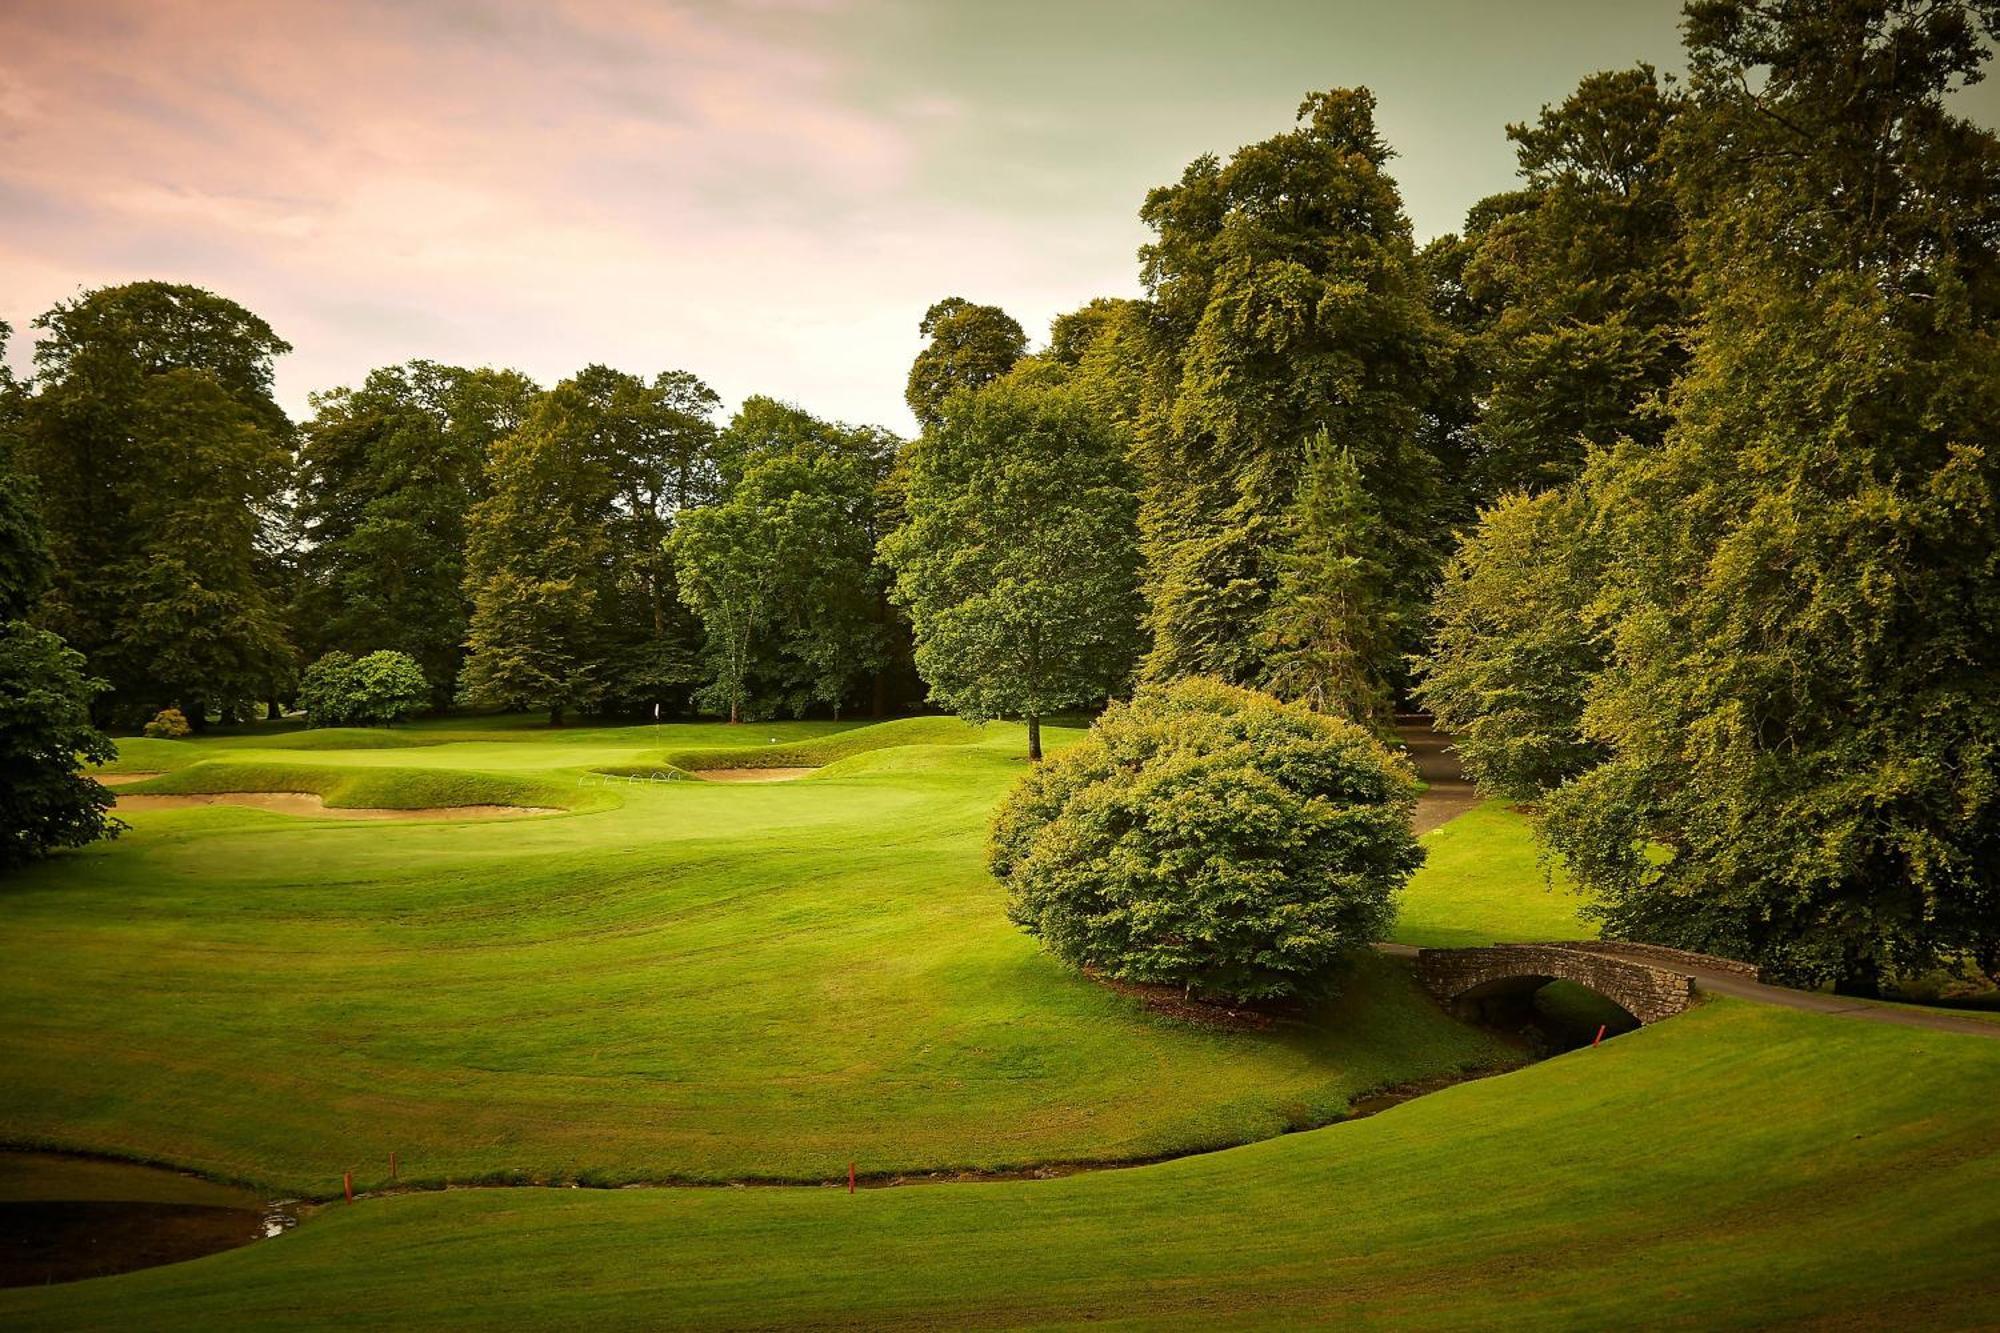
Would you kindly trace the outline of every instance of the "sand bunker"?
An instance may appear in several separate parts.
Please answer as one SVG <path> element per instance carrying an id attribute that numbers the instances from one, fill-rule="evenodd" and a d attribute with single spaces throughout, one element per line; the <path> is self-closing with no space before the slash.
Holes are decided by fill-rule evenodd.
<path id="1" fill-rule="evenodd" d="M 696 771 L 695 776 L 706 781 L 732 783 L 773 782 L 796 779 L 819 770 L 814 767 L 768 767 L 764 768 L 727 768 Z"/>
<path id="2" fill-rule="evenodd" d="M 152 779 L 163 775 L 162 771 L 130 771 L 117 773 L 95 773 L 90 775 L 99 783 L 106 786 L 117 786 L 131 784 Z"/>
<path id="3" fill-rule="evenodd" d="M 461 806 L 406 809 L 329 807 L 318 794 L 281 792 L 244 792 L 189 795 L 162 795 L 132 794 L 119 797 L 116 803 L 122 812 L 218 805 L 240 806 L 296 816 L 375 821 L 452 821 L 481 820 L 558 813 L 554 808 L 483 804 Z"/>

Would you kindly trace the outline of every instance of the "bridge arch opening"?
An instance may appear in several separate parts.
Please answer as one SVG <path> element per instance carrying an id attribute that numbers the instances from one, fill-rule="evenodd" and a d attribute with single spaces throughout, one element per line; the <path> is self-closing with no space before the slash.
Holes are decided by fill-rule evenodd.
<path id="1" fill-rule="evenodd" d="M 1578 981 L 1547 975 L 1527 974 L 1501 977 L 1468 988 L 1452 999 L 1452 1011 L 1463 1020 L 1526 1036 L 1555 1052 L 1591 1044 L 1601 1028 L 1607 1038 L 1638 1029 L 1642 1021 L 1616 1000 Z"/>

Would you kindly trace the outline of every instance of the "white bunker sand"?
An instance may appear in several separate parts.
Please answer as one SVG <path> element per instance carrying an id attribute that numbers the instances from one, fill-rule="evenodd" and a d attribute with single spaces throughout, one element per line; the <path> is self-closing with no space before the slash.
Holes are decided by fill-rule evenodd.
<path id="1" fill-rule="evenodd" d="M 763 768 L 727 768 L 700 770 L 696 771 L 696 776 L 705 781 L 732 783 L 772 782 L 793 780 L 817 771 L 817 767 L 767 767 Z"/>
<path id="2" fill-rule="evenodd" d="M 318 794 L 281 792 L 244 792 L 188 795 L 125 794 L 116 798 L 120 810 L 140 811 L 224 805 L 252 808 L 290 815 L 353 820 L 392 821 L 460 821 L 498 819 L 557 813 L 553 808 L 485 804 L 411 809 L 328 807 Z"/>
<path id="3" fill-rule="evenodd" d="M 104 786 L 118 786 L 149 780 L 163 775 L 162 771 L 129 771 L 116 773 L 91 773 L 93 779 Z"/>

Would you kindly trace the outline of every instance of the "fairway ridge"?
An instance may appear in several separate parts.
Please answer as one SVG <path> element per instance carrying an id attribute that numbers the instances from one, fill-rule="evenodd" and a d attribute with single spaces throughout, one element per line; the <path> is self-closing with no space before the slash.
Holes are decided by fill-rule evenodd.
<path id="1" fill-rule="evenodd" d="M 713 782 L 770 782 L 794 780 L 818 771 L 818 767 L 774 767 L 754 768 L 715 768 L 695 770 L 696 776 L 703 780 Z"/>
<path id="2" fill-rule="evenodd" d="M 562 813 L 558 808 L 483 804 L 403 808 L 329 806 L 317 793 L 268 791 L 178 795 L 128 793 L 118 798 L 117 807 L 122 812 L 128 812 L 224 805 L 304 817 L 362 820 L 416 821 L 499 819 Z"/>
<path id="3" fill-rule="evenodd" d="M 1099 1175 L 925 1190 L 518 1190 L 430 1192 L 333 1206 L 280 1241 L 107 1281 L 0 1293 L 0 1317 L 19 1329 L 77 1327 L 143 1307 L 156 1328 L 351 1325 L 356 1311 L 324 1295 L 366 1275 L 367 1322 L 394 1326 L 443 1307 L 468 1326 L 737 1327 L 803 1324 L 927 1327 L 958 1323 L 1280 1326 L 1337 1319 L 1422 1327 L 1679 1325 L 1746 1328 L 1813 1319 L 1836 1305 L 1852 1326 L 1979 1327 L 1998 1314 L 1990 1284 L 2000 1157 L 2000 1054 L 1986 1044 L 1721 1000 L 1616 1042 L 1423 1098 L 1361 1121 L 1180 1161 Z"/>

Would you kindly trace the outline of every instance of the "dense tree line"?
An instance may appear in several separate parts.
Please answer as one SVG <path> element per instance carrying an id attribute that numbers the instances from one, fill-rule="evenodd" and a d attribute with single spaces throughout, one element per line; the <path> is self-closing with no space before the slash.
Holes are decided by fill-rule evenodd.
<path id="1" fill-rule="evenodd" d="M 1981 76 L 2000 17 L 1991 0 L 1692 0 L 1684 85 L 1642 66 L 1596 74 L 1509 131 L 1519 184 L 1472 207 L 1460 233 L 1416 245 L 1365 88 L 1311 94 L 1290 128 L 1228 156 L 1204 155 L 1142 201 L 1141 298 L 1096 300 L 1056 319 L 1038 349 L 1005 310 L 950 295 L 925 311 L 907 385 L 915 442 L 753 396 L 731 418 L 695 375 L 588 368 L 546 390 L 511 372 L 411 363 L 318 396 L 296 427 L 270 398 L 279 335 L 226 298 L 154 282 L 88 292 L 39 319 L 33 384 L 5 383 L 0 429 L 16 471 L 0 528 L 37 535 L 0 545 L 13 653 L 43 662 L 62 727 L 131 725 L 172 704 L 197 725 L 292 699 L 309 664 L 395 651 L 418 664 L 430 703 L 630 715 L 884 712 L 925 698 L 977 718 L 1093 709 L 1140 686 L 1211 677 L 1383 731 L 1396 707 L 1422 703 L 1450 728 L 1482 785 L 1528 803 L 1614 932 L 1750 957 L 1784 974 L 1865 989 L 1887 972 L 1968 962 L 2000 972 L 2000 590 L 1994 430 L 2000 421 L 2000 143 L 1950 111 L 1950 94 Z"/>
<path id="2" fill-rule="evenodd" d="M 1457 559 L 1441 594 L 1438 649 L 1423 690 L 1483 776 L 1511 794 L 1545 801 L 1549 836 L 1618 933 L 1750 957 L 1782 975 L 1871 992 L 1885 975 L 1948 963 L 2000 973 L 2000 480 L 2000 139 L 1949 113 L 1949 93 L 1980 76 L 2000 25 L 2000 5 L 1849 0 L 1823 5 L 1703 0 L 1687 10 L 1692 86 L 1675 113 L 1664 150 L 1688 277 L 1685 363 L 1658 405 L 1657 427 L 1593 439 L 1565 488 L 1489 508 Z"/>
<path id="3" fill-rule="evenodd" d="M 421 671 L 429 704 L 539 709 L 558 722 L 575 713 L 687 715 L 709 707 L 735 717 L 901 708 L 917 698 L 907 623 L 887 598 L 889 575 L 874 553 L 898 504 L 891 473 L 900 441 L 883 430 L 838 426 L 771 399 L 752 398 L 723 426 L 718 397 L 693 374 L 669 370 L 649 379 L 594 365 L 546 390 L 516 372 L 418 362 L 371 371 L 360 386 L 315 394 L 310 418 L 294 427 L 271 398 L 272 362 L 288 348 L 263 321 L 230 300 L 192 287 L 141 283 L 89 292 L 40 318 L 33 383 L 4 382 L 4 442 L 22 477 L 7 492 L 48 552 L 45 575 L 9 570 L 36 624 L 61 637 L 101 682 L 88 704 L 96 725 L 134 728 L 165 708 L 199 726 L 301 701 L 301 678 L 322 661 L 325 681 L 376 653 L 406 655 Z M 741 585 L 755 602 L 739 625 L 716 590 Z M 733 546 L 718 535 L 741 514 L 755 530 Z"/>

